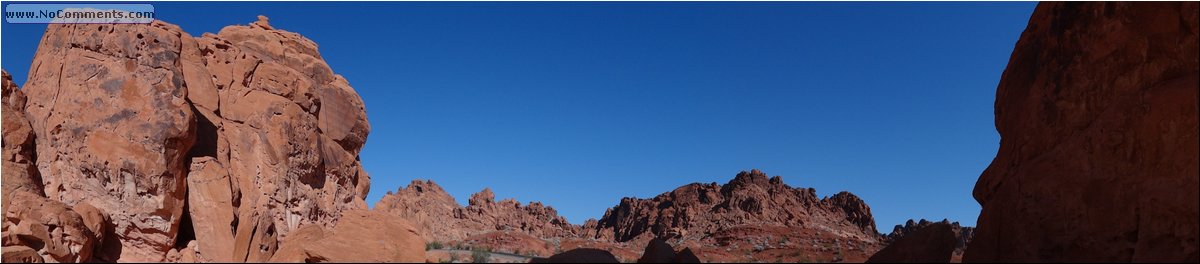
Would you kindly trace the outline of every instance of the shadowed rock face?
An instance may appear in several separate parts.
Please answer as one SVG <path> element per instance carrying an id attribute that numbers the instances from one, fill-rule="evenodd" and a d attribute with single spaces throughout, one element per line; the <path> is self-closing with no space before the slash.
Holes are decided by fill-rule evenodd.
<path id="1" fill-rule="evenodd" d="M 530 263 L 620 263 L 620 261 L 614 256 L 610 252 L 598 249 L 582 248 L 584 249 L 575 249 L 556 254 L 547 258 L 535 258 L 530 261 Z"/>
<path id="2" fill-rule="evenodd" d="M 978 180 L 973 195 L 982 206 L 975 237 L 964 256 L 964 261 L 1088 261 L 1111 262 L 1137 261 L 1196 262 L 1200 192 L 1198 165 L 1198 65 L 1198 2 L 1159 3 L 1075 3 L 1049 2 L 1039 4 L 1016 46 L 998 88 L 995 106 L 996 126 L 1002 141 L 996 158 Z"/>
<path id="3" fill-rule="evenodd" d="M 916 221 L 910 219 L 903 225 L 896 225 L 891 233 L 885 236 L 889 243 L 893 243 L 924 228 L 944 224 L 949 225 L 951 230 L 955 236 L 955 243 L 953 246 L 953 253 L 951 262 L 961 262 L 962 256 L 967 246 L 971 242 L 974 237 L 975 231 L 975 227 L 963 227 L 957 222 L 951 222 L 945 218 L 939 222 L 933 222 L 923 219 Z"/>
<path id="4" fill-rule="evenodd" d="M 960 226 L 958 222 L 951 222 L 944 220 L 937 222 L 931 222 L 923 219 L 917 222 L 910 219 L 903 225 L 896 225 L 892 233 L 887 234 L 888 246 L 877 252 L 866 261 L 872 263 L 887 263 L 902 262 L 917 263 L 921 262 L 931 263 L 961 262 L 963 252 L 974 236 L 974 228 Z"/>
<path id="5" fill-rule="evenodd" d="M 322 59 L 315 43 L 297 34 L 275 29 L 262 16 L 250 25 L 225 27 L 220 33 L 193 37 L 176 26 L 159 21 L 148 24 L 49 24 L 38 50 L 24 88 L 20 90 L 4 73 L 4 174 L 5 210 L 62 204 L 63 210 L 81 218 L 81 228 L 96 229 L 88 243 L 67 241 L 71 254 L 40 249 L 41 245 L 23 245 L 41 256 L 61 261 L 268 261 L 287 234 L 305 225 L 332 229 L 344 212 L 366 209 L 365 199 L 370 181 L 357 158 L 370 130 L 362 101 L 344 78 L 334 73 Z M 30 213 L 5 217 L 5 238 L 26 230 Z M 28 193 L 21 199 L 8 199 L 15 189 Z M 21 212 L 39 212 L 52 209 L 30 208 Z M 8 206 L 8 202 L 36 203 Z"/>
<path id="6" fill-rule="evenodd" d="M 848 238 L 860 240 L 876 240 L 878 235 L 869 208 L 862 200 L 845 191 L 824 199 L 818 199 L 813 189 L 793 188 L 783 183 L 781 177 L 777 176 L 768 179 L 767 175 L 757 170 L 748 172 L 743 171 L 725 185 L 692 183 L 649 199 L 624 198 L 619 205 L 610 209 L 598 221 L 585 224 L 584 229 L 591 237 L 619 241 L 628 241 L 641 238 L 701 238 L 725 229 L 745 225 L 786 226 L 791 227 L 828 228 Z"/>

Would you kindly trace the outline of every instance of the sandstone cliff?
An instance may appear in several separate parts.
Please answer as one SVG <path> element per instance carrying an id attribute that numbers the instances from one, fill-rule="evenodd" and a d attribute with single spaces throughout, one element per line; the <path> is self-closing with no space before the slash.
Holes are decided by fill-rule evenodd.
<path id="1" fill-rule="evenodd" d="M 974 197 L 982 206 L 975 238 L 963 257 L 965 261 L 1002 261 L 1197 262 L 1200 206 L 1200 156 L 1198 152 L 1198 77 L 1200 73 L 1198 37 L 1200 11 L 1196 2 L 1149 3 L 1082 3 L 1044 2 L 1037 7 L 1014 50 L 997 90 L 995 105 L 996 126 L 1001 138 L 999 153 L 975 185 Z"/>

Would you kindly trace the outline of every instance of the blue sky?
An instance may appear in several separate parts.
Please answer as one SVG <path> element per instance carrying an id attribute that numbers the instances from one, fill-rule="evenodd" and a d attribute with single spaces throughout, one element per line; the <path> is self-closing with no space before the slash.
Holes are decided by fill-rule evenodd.
<path id="1" fill-rule="evenodd" d="M 361 156 L 372 181 L 368 204 L 415 179 L 433 179 L 464 204 L 469 195 L 489 186 L 499 198 L 514 198 L 522 202 L 543 201 L 575 224 L 600 216 L 623 197 L 650 197 L 692 182 L 727 182 L 739 171 L 759 168 L 795 187 L 813 187 L 821 197 L 848 190 L 863 198 L 870 206 L 882 233 L 910 218 L 949 219 L 973 226 L 980 209 L 971 196 L 975 181 L 995 155 L 999 139 L 993 124 L 993 103 L 997 83 L 1035 2 L 975 3 L 711 3 L 649 2 L 571 3 L 539 2 L 503 3 L 328 3 L 215 3 L 154 3 L 159 18 L 178 25 L 193 35 L 219 31 L 222 26 L 252 22 L 259 13 L 270 17 L 272 26 L 306 35 L 320 45 L 320 52 L 337 73 L 344 75 L 364 99 L 372 130 Z M 3 24 L 2 65 L 22 84 L 45 25 Z"/>

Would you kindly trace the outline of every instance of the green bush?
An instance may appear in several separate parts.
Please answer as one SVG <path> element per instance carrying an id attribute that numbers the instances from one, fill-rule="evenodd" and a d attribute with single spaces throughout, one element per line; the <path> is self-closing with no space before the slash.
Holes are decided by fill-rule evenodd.
<path id="1" fill-rule="evenodd" d="M 441 249 L 444 247 L 442 243 L 438 241 L 434 241 L 426 243 L 426 249 L 427 251 L 433 249 Z"/>

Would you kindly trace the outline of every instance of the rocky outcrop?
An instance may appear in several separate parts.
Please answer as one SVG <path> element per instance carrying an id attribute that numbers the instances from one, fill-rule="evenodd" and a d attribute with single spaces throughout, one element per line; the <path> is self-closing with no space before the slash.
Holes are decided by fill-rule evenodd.
<path id="1" fill-rule="evenodd" d="M 948 225 L 955 237 L 955 242 L 953 246 L 952 262 L 961 260 L 967 246 L 974 237 L 975 232 L 975 228 L 971 227 L 963 227 L 957 222 L 951 222 L 946 219 L 938 222 L 934 222 L 923 219 L 916 221 L 910 219 L 903 225 L 896 225 L 891 233 L 886 235 L 886 239 L 889 244 L 895 243 L 905 237 L 915 233 L 922 229 L 937 225 Z"/>
<path id="2" fill-rule="evenodd" d="M 36 157 L 34 151 L 34 140 L 35 136 L 28 120 L 25 115 L 24 110 L 27 100 L 24 94 L 14 82 L 7 71 L 2 71 L 2 102 L 0 102 L 0 111 L 3 111 L 2 118 L 3 125 L 2 154 L 3 158 L 2 162 L 3 178 L 0 182 L 3 186 L 2 193 L 6 195 L 14 193 L 19 190 L 44 195 L 41 178 L 34 161 Z"/>
<path id="3" fill-rule="evenodd" d="M 369 131 L 363 102 L 344 78 L 334 73 L 322 59 L 315 43 L 297 34 L 273 28 L 262 16 L 250 25 L 225 27 L 219 33 L 193 37 L 176 26 L 159 21 L 148 24 L 54 24 L 47 27 L 24 88 L 18 89 L 6 72 L 4 79 L 4 193 L 30 192 L 28 199 L 4 198 L 5 210 L 27 207 L 7 203 L 47 197 L 39 206 L 56 203 L 75 209 L 83 227 L 101 229 L 91 238 L 99 247 L 93 259 L 75 245 L 70 256 L 28 245 L 38 253 L 62 261 L 113 261 L 134 262 L 179 261 L 268 261 L 282 240 L 301 226 L 333 227 L 344 212 L 364 209 L 370 179 L 357 159 Z M 5 226 L 18 226 L 17 220 L 33 223 L 23 217 L 5 217 Z"/>
<path id="4" fill-rule="evenodd" d="M 421 239 L 414 227 L 399 217 L 378 212 L 362 210 L 346 212 L 333 229 L 328 231 L 319 225 L 307 225 L 282 242 L 279 249 L 270 260 L 270 262 L 302 262 L 306 263 L 321 262 L 348 263 L 352 262 L 365 263 L 408 263 L 425 262 L 425 240 Z"/>
<path id="5" fill-rule="evenodd" d="M 545 206 L 538 202 L 532 202 L 524 205 L 512 199 L 496 201 L 495 196 L 490 189 L 485 189 L 471 196 L 466 207 L 461 206 L 439 186 L 431 181 L 416 180 L 406 187 L 387 194 L 375 205 L 375 209 L 402 217 L 418 226 L 422 233 L 422 237 L 430 241 L 461 241 L 472 236 L 498 231 L 509 231 L 518 232 L 541 238 L 560 238 L 577 236 L 578 227 L 569 223 L 551 207 Z"/>
<path id="6" fill-rule="evenodd" d="M 4 263 L 44 263 L 45 260 L 39 254 L 36 250 L 25 246 L 4 246 L 0 251 L 2 251 L 2 257 L 0 259 Z"/>
<path id="7" fill-rule="evenodd" d="M 8 196 L 10 204 L 4 208 L 3 243 L 6 251 L 12 246 L 20 246 L 27 247 L 34 251 L 43 262 L 85 262 L 90 260 L 101 235 L 96 234 L 104 230 L 96 230 L 77 212 L 63 203 L 53 201 L 35 194 L 23 191 L 18 191 Z M 26 258 L 27 253 L 14 254 L 20 258 Z"/>
<path id="8" fill-rule="evenodd" d="M 814 189 L 793 188 L 783 183 L 781 176 L 769 177 L 757 169 L 749 172 L 743 171 L 725 185 L 692 183 L 649 199 L 624 198 L 619 205 L 608 210 L 600 220 L 586 224 L 583 229 L 594 238 L 626 241 L 659 237 L 694 239 L 709 237 L 719 231 L 739 226 L 781 226 L 828 230 L 845 239 L 868 241 L 876 241 L 878 237 L 869 208 L 862 200 L 847 192 L 842 192 L 832 197 L 818 200 Z"/>
<path id="9" fill-rule="evenodd" d="M 960 226 L 956 221 L 952 223 L 947 220 L 932 222 L 923 219 L 918 222 L 911 220 L 907 221 L 905 225 L 897 225 L 892 233 L 887 236 L 888 246 L 876 253 L 867 260 L 868 263 L 946 263 L 960 260 L 963 249 L 973 235 L 973 228 Z"/>
<path id="10" fill-rule="evenodd" d="M 1000 148 L 994 161 L 981 175 L 974 189 L 974 197 L 982 206 L 975 237 L 964 256 L 964 261 L 1036 262 L 1197 262 L 1200 206 L 1200 157 L 1198 147 L 1198 88 L 1200 84 L 1198 2 L 1149 3 L 1081 3 L 1043 2 L 1037 7 L 1015 47 L 999 85 L 995 104 L 996 126 L 1001 137 Z"/>
<path id="11" fill-rule="evenodd" d="M 650 240 L 650 241 L 647 245 L 643 254 L 637 261 L 637 263 L 700 263 L 699 259 L 694 254 L 688 247 L 676 252 L 673 248 L 666 240 L 659 238 Z"/>
<path id="12" fill-rule="evenodd" d="M 194 115 L 187 101 L 187 90 L 182 71 L 178 66 L 184 34 L 174 25 L 158 22 L 151 24 L 113 26 L 105 24 L 53 24 L 48 27 L 36 54 L 23 90 L 28 97 L 26 111 L 36 137 L 36 163 L 43 180 L 45 194 L 53 200 L 72 205 L 85 201 L 107 213 L 115 224 L 115 235 L 120 236 L 122 259 L 133 261 L 158 261 L 173 244 L 183 212 L 187 152 L 196 140 Z"/>
<path id="13" fill-rule="evenodd" d="M 184 68 L 206 78 L 194 78 L 196 85 L 188 86 L 189 98 L 198 114 L 200 140 L 192 151 L 191 167 L 198 178 L 188 185 L 205 194 L 194 196 L 207 207 L 195 207 L 193 214 L 213 213 L 202 223 L 195 217 L 197 231 L 214 230 L 219 234 L 197 235 L 201 255 L 219 256 L 228 254 L 232 243 L 233 261 L 269 258 L 272 244 L 300 226 L 312 224 L 331 227 L 344 211 L 363 209 L 369 179 L 357 158 L 369 130 L 362 101 L 342 76 L 335 74 L 321 58 L 315 43 L 297 34 L 275 29 L 264 16 L 247 26 L 229 26 L 214 34 L 207 34 L 186 44 L 197 46 L 196 53 L 184 53 Z"/>

